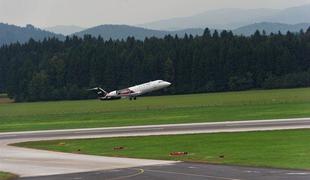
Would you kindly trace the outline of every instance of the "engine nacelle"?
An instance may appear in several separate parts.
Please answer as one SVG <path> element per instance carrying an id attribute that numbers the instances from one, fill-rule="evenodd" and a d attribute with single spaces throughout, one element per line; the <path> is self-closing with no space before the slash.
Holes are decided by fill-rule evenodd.
<path id="1" fill-rule="evenodd" d="M 104 97 L 100 97 L 100 100 L 106 101 L 111 100 L 116 100 L 121 99 L 121 97 L 111 96 L 106 96 Z"/>

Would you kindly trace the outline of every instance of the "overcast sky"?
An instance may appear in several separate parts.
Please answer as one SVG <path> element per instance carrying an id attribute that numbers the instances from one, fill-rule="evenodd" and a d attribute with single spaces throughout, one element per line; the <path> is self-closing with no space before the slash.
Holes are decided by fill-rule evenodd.
<path id="1" fill-rule="evenodd" d="M 127 24 L 131 25 L 174 17 L 188 16 L 209 10 L 225 8 L 244 8 L 248 9 L 259 8 L 269 8 L 280 9 L 310 3 L 310 0 L 0 0 L 0 22 L 19 25 L 32 24 L 39 27 L 45 27 L 57 25 L 76 25 L 86 27 L 102 24 Z"/>

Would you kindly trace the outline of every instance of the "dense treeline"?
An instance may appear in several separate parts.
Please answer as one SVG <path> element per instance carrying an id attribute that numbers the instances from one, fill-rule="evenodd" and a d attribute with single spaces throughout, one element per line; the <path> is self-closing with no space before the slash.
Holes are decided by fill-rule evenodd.
<path id="1" fill-rule="evenodd" d="M 310 86 L 310 28 L 307 32 L 280 34 L 272 34 L 268 36 L 257 32 L 251 37 L 236 36 L 227 31 L 210 33 L 207 28 L 202 36 L 195 36 L 187 35 L 183 38 L 168 36 L 162 39 L 154 38 L 147 38 L 142 42 L 131 37 L 121 41 L 105 41 L 99 37 L 84 36 L 84 38 L 72 37 L 67 37 L 65 41 L 60 41 L 56 39 L 49 39 L 38 42 L 31 40 L 27 43 L 22 45 L 17 43 L 7 46 L 3 46 L 0 50 L 0 91 L 5 91 L 18 101 L 29 101 L 88 98 L 90 93 L 85 90 L 90 87 L 101 86 L 109 90 L 122 88 L 135 84 L 157 79 L 162 79 L 172 82 L 173 86 L 169 88 L 169 93 L 173 94 L 239 90 L 258 88 L 277 88 Z"/>

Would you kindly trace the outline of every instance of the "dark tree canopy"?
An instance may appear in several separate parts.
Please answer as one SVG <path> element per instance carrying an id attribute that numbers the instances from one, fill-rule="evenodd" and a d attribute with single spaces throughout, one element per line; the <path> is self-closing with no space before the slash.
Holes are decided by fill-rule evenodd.
<path id="1" fill-rule="evenodd" d="M 171 81 L 173 85 L 166 93 L 174 94 L 240 90 L 259 88 L 270 88 L 301 87 L 310 86 L 310 37 L 309 30 L 305 33 L 293 34 L 295 33 L 265 35 L 264 33 L 257 32 L 250 37 L 236 36 L 229 31 L 211 33 L 209 29 L 206 29 L 203 36 L 197 36 L 185 35 L 183 39 L 176 36 L 167 36 L 162 39 L 156 38 L 146 38 L 143 42 L 130 36 L 125 40 L 110 40 L 106 41 L 99 37 L 95 38 L 87 35 L 83 38 L 73 37 L 67 37 L 65 41 L 60 41 L 54 38 L 44 40 L 39 42 L 32 40 L 25 44 L 16 43 L 0 48 L 0 92 L 6 92 L 17 101 L 29 101 L 75 99 L 80 99 L 92 97 L 85 89 L 96 86 L 101 86 L 108 90 L 122 88 L 132 85 L 158 79 Z"/>

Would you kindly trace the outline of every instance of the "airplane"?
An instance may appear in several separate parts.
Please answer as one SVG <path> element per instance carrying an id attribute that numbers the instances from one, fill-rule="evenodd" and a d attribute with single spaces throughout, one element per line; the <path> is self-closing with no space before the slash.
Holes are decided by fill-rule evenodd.
<path id="1" fill-rule="evenodd" d="M 103 88 L 97 87 L 93 88 L 88 90 L 96 92 L 100 100 L 114 100 L 124 98 L 128 98 L 131 100 L 136 100 L 137 98 L 137 96 L 143 95 L 143 94 L 159 90 L 167 87 L 171 85 L 171 83 L 166 81 L 160 80 L 157 80 L 146 83 L 119 90 L 115 90 L 110 92 L 109 93 L 102 89 Z"/>

